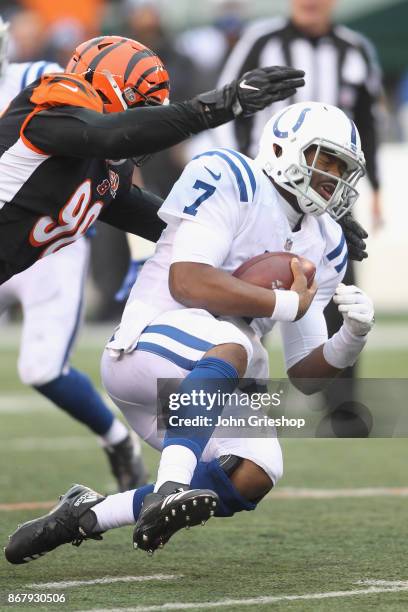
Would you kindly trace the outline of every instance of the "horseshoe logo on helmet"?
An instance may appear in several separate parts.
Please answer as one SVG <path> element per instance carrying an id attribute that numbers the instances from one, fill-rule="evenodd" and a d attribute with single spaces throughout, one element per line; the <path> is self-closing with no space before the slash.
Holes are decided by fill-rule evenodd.
<path id="1" fill-rule="evenodd" d="M 288 131 L 281 131 L 279 128 L 279 123 L 281 119 L 290 109 L 290 108 L 284 110 L 276 120 L 273 127 L 273 131 L 276 137 L 281 138 L 286 138 L 290 135 Z M 305 119 L 306 113 L 312 110 L 310 107 L 305 107 L 301 112 L 297 120 L 291 129 L 294 133 L 298 131 L 302 125 Z"/>

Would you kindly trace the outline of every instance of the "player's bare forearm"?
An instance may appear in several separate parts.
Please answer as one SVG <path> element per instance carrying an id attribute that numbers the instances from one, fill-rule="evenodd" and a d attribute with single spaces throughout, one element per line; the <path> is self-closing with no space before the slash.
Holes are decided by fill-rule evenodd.
<path id="1" fill-rule="evenodd" d="M 275 295 L 273 291 L 252 285 L 242 281 L 223 271 L 208 265 L 189 262 L 179 262 L 171 265 L 169 276 L 169 288 L 172 295 L 175 300 L 190 308 L 201 308 L 217 315 L 224 315 L 248 317 L 268 317 L 272 315 L 275 305 Z"/>
<path id="2" fill-rule="evenodd" d="M 324 389 L 330 381 L 338 376 L 342 370 L 334 367 L 327 362 L 324 357 L 322 344 L 297 363 L 290 368 L 287 373 L 293 385 L 306 395 L 310 395 Z"/>

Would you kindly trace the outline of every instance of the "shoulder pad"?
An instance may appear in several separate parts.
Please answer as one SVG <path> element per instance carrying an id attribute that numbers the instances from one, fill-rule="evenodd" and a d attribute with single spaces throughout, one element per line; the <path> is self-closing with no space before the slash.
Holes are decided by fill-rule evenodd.
<path id="1" fill-rule="evenodd" d="M 93 87 L 81 76 L 70 74 L 50 73 L 42 77 L 40 82 L 33 90 L 30 101 L 38 106 L 47 107 L 67 105 L 90 109 L 102 113 L 103 111 L 103 103 Z"/>
<path id="2" fill-rule="evenodd" d="M 240 202 L 253 202 L 257 186 L 254 169 L 251 166 L 251 160 L 240 153 L 230 149 L 224 149 L 220 148 L 215 150 L 206 151 L 196 156 L 194 160 L 201 158 L 202 163 L 207 170 L 212 175 L 215 180 L 219 180 L 221 173 L 217 176 L 213 174 L 212 170 L 206 166 L 206 160 L 212 160 L 216 161 L 215 167 L 219 169 L 228 168 L 230 176 L 237 189 L 239 196 Z"/>

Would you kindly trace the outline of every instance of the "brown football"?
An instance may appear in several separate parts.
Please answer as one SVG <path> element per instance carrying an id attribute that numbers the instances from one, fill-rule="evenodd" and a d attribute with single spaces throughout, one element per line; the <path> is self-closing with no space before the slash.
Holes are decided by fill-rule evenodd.
<path id="1" fill-rule="evenodd" d="M 315 275 L 316 269 L 314 264 L 307 259 L 288 252 L 268 252 L 253 257 L 242 264 L 233 272 L 233 276 L 251 284 L 263 287 L 269 289 L 290 289 L 293 282 L 293 276 L 290 264 L 292 258 L 297 257 L 301 264 L 303 270 L 308 282 L 308 288 L 312 285 Z"/>

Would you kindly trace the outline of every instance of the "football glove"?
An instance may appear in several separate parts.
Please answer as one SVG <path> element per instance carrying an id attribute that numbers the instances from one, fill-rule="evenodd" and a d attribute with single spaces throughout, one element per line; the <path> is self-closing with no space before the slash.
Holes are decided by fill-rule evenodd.
<path id="1" fill-rule="evenodd" d="M 215 127 L 240 116 L 247 117 L 277 101 L 282 100 L 294 95 L 298 87 L 304 86 L 304 71 L 286 67 L 275 66 L 271 67 L 257 68 L 248 72 L 221 88 L 200 94 L 190 101 L 194 108 L 202 113 L 207 127 Z"/>
<path id="2" fill-rule="evenodd" d="M 368 257 L 365 240 L 369 236 L 365 230 L 353 217 L 350 212 L 341 218 L 338 222 L 341 226 L 347 243 L 348 248 L 349 258 L 356 261 L 361 261 Z"/>
<path id="3" fill-rule="evenodd" d="M 353 285 L 346 286 L 342 283 L 337 286 L 333 300 L 338 306 L 338 310 L 343 314 L 344 324 L 351 333 L 356 336 L 365 336 L 372 328 L 374 324 L 374 309 L 372 300 L 362 291 L 357 287 Z"/>

